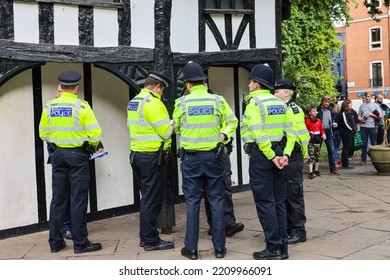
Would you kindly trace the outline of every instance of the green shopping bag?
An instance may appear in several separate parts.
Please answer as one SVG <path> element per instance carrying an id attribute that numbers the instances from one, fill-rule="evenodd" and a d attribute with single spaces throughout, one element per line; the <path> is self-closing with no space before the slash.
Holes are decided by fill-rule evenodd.
<path id="1" fill-rule="evenodd" d="M 363 145 L 363 139 L 361 131 L 357 131 L 354 136 L 353 140 L 353 144 L 352 146 L 354 151 L 357 151 L 362 149 Z"/>

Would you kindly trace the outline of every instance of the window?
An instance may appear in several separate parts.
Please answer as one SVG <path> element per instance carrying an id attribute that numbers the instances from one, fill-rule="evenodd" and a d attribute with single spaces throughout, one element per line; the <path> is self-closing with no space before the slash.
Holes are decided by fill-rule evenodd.
<path id="1" fill-rule="evenodd" d="M 206 0 L 206 9 L 248 9 L 248 5 L 247 0 Z"/>
<path id="2" fill-rule="evenodd" d="M 114 7 L 122 7 L 124 2 L 124 0 L 87 0 L 89 1 L 81 0 L 17 0 L 20 1 L 29 2 L 34 1 L 32 2 L 52 3 L 66 4 L 73 5 L 91 6 Z"/>
<path id="3" fill-rule="evenodd" d="M 383 85 L 382 66 L 382 62 L 375 62 L 371 63 L 371 86 L 374 87 L 379 87 Z"/>
<path id="4" fill-rule="evenodd" d="M 379 27 L 373 27 L 375 28 L 370 28 L 370 50 L 382 49 L 381 34 L 381 28 Z"/>
<path id="5" fill-rule="evenodd" d="M 378 8 L 382 7 L 381 6 L 381 1 L 379 0 L 368 0 L 367 2 L 373 5 Z"/>

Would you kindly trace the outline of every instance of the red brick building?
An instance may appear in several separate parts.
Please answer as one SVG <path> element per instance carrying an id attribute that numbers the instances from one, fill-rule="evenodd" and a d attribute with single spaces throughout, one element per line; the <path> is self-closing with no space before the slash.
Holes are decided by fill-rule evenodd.
<path id="1" fill-rule="evenodd" d="M 383 0 L 376 0 L 375 3 L 379 7 L 383 14 L 378 16 L 379 22 L 375 21 L 368 15 L 366 7 L 362 4 L 364 0 L 359 0 L 357 8 L 352 2 L 350 5 L 350 12 L 352 19 L 349 26 L 345 28 L 345 78 L 347 89 L 349 99 L 359 99 L 363 95 L 365 91 L 372 91 L 375 95 L 381 93 L 388 98 L 388 91 L 390 88 L 390 67 L 389 30 L 390 26 L 389 15 L 389 9 L 383 6 Z"/>

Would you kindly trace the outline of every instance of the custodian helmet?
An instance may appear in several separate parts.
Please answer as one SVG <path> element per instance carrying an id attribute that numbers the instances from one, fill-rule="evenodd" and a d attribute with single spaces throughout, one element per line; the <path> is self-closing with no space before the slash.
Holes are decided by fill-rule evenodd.
<path id="1" fill-rule="evenodd" d="M 262 64 L 257 64 L 252 70 L 250 74 L 249 79 L 258 82 L 263 85 L 269 89 L 273 89 L 274 81 L 274 75 L 273 71 L 268 65 Z"/>
<path id="2" fill-rule="evenodd" d="M 202 81 L 206 79 L 207 78 L 202 69 L 200 65 L 197 63 L 190 61 L 184 66 L 183 71 L 183 79 L 185 82 L 188 81 Z"/>

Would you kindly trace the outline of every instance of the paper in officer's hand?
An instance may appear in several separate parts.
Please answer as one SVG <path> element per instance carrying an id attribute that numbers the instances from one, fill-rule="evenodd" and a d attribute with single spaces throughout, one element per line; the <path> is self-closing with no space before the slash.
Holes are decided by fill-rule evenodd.
<path id="1" fill-rule="evenodd" d="M 108 152 L 104 151 L 102 152 L 97 152 L 92 155 L 91 156 L 89 160 L 94 160 L 94 159 L 102 157 L 108 154 Z"/>

